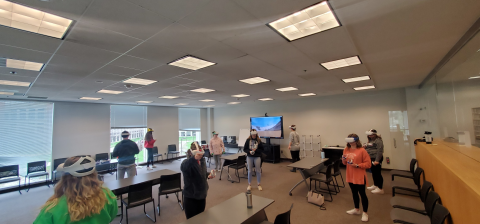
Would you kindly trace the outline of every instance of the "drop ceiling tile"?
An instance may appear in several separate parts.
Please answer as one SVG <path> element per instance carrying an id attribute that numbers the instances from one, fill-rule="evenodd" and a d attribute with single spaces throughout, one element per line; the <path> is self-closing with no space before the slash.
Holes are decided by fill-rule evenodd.
<path id="1" fill-rule="evenodd" d="M 189 0 L 164 0 L 160 1 L 156 0 L 127 0 L 130 2 L 157 13 L 173 20 L 177 21 L 192 13 L 202 7 L 207 3 L 211 0 L 197 0 L 193 1 Z"/>
<path id="2" fill-rule="evenodd" d="M 53 53 L 59 45 L 61 41 L 60 39 L 53 38 L 46 36 L 28 32 L 17 29 L 4 26 L 0 26 L 0 41 L 1 44 L 39 51 L 49 53 Z"/>
<path id="3" fill-rule="evenodd" d="M 172 50 L 168 48 L 161 47 L 158 41 L 154 38 L 149 40 L 148 40 L 127 53 L 129 55 L 149 60 L 161 64 L 166 64 L 186 55 L 187 53 L 182 52 L 177 50 Z"/>
<path id="4" fill-rule="evenodd" d="M 192 72 L 191 70 L 181 68 L 173 66 L 168 65 L 164 65 L 157 68 L 156 68 L 145 72 L 135 77 L 140 78 L 153 80 L 160 81 L 175 77 L 184 74 Z"/>
<path id="5" fill-rule="evenodd" d="M 185 52 L 186 54 L 190 54 L 203 48 L 211 45 L 217 41 L 205 35 L 200 32 L 193 30 L 177 23 L 175 23 L 164 30 L 155 36 L 149 39 L 159 44 L 160 47 L 171 49 L 177 51 Z"/>
<path id="6" fill-rule="evenodd" d="M 15 69 L 4 67 L 0 67 L 0 74 L 5 75 L 19 76 L 30 77 L 37 77 L 39 73 L 39 71 L 35 71 L 19 69 Z M 15 71 L 15 74 L 11 74 L 12 71 Z"/>
<path id="7" fill-rule="evenodd" d="M 16 81 L 27 82 L 33 82 L 35 79 L 35 77 L 28 77 L 20 76 L 4 75 L 0 74 L 0 80 Z M 0 85 L 0 88 L 2 88 L 11 87 L 7 85 Z M 13 88 L 15 86 L 10 86 Z"/>
<path id="8" fill-rule="evenodd" d="M 66 56 L 72 58 L 77 58 L 78 60 L 98 63 L 105 64 L 113 60 L 121 55 L 121 54 L 114 52 L 109 51 L 99 48 L 92 47 L 72 42 L 65 41 L 57 52 L 56 55 Z"/>
<path id="9" fill-rule="evenodd" d="M 143 70 L 133 69 L 134 68 L 123 67 L 111 65 L 109 64 L 110 65 L 106 65 L 97 71 L 97 72 L 123 76 L 130 77 L 140 73 L 144 71 Z"/>
<path id="10" fill-rule="evenodd" d="M 250 31 L 234 36 L 223 41 L 222 42 L 226 44 L 249 54 L 267 49 L 279 46 L 287 42 L 286 40 L 276 33 L 276 32 L 264 25 L 256 27 Z"/>
<path id="11" fill-rule="evenodd" d="M 199 71 L 195 71 L 193 72 L 188 73 L 178 76 L 180 78 L 184 78 L 192 80 L 201 81 L 207 80 L 210 79 L 217 79 L 211 81 L 218 81 L 217 77 L 209 74 L 208 73 L 204 73 Z"/>
<path id="12" fill-rule="evenodd" d="M 136 57 L 128 56 L 129 55 L 124 55 L 109 64 L 111 65 L 125 67 L 134 69 L 146 71 L 154 68 L 160 65 L 160 63 L 155 62 L 148 60 Z"/>
<path id="13" fill-rule="evenodd" d="M 85 59 L 81 59 L 68 57 L 59 55 L 55 55 L 50 62 L 43 70 L 44 72 L 51 73 L 60 74 L 68 76 L 77 77 L 85 77 L 89 75 L 96 70 L 102 66 L 102 64 L 97 63 L 89 61 L 85 61 Z"/>
<path id="14" fill-rule="evenodd" d="M 96 80 L 105 82 L 106 81 L 115 82 L 119 82 L 124 80 L 128 78 L 127 76 L 117 75 L 108 73 L 100 72 L 94 72 L 96 73 L 92 73 L 87 79 L 93 80 L 97 81 Z"/>
<path id="15" fill-rule="evenodd" d="M 220 63 L 238 58 L 246 55 L 247 54 L 243 52 L 227 45 L 219 42 L 212 45 L 211 45 L 193 53 L 193 55 L 202 59 L 212 62 L 216 63 Z"/>
<path id="16" fill-rule="evenodd" d="M 15 47 L 11 46 L 3 45 L 2 46 L 0 42 L 0 57 L 7 58 L 15 59 L 41 63 L 46 63 L 52 55 L 51 53 L 42 52 Z"/>

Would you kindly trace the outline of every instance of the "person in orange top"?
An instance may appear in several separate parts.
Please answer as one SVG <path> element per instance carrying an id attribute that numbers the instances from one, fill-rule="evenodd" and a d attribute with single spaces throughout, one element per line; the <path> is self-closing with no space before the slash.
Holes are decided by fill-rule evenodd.
<path id="1" fill-rule="evenodd" d="M 342 159 L 343 164 L 347 166 L 346 173 L 346 179 L 351 189 L 353 197 L 355 208 L 351 210 L 347 211 L 347 214 L 356 215 L 360 215 L 359 206 L 360 199 L 359 198 L 359 193 L 362 201 L 363 212 L 361 220 L 365 222 L 368 221 L 368 216 L 367 212 L 368 208 L 368 199 L 366 195 L 365 190 L 367 184 L 366 169 L 369 169 L 371 166 L 371 160 L 369 155 L 363 147 L 359 139 L 358 135 L 354 134 L 350 134 L 346 139 L 347 145 L 343 152 Z"/>
<path id="2" fill-rule="evenodd" d="M 156 167 L 153 162 L 153 150 L 154 144 L 156 141 L 157 140 L 153 139 L 153 130 L 152 128 L 148 128 L 145 137 L 144 142 L 144 146 L 147 150 L 148 154 L 147 161 L 147 170 L 153 170 L 153 168 L 157 168 Z M 150 162 L 152 164 L 152 168 L 149 167 Z"/>

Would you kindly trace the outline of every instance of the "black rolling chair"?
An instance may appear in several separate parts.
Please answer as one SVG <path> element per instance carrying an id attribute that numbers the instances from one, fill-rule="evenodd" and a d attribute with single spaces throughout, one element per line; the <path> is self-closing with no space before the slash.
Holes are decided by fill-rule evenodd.
<path id="1" fill-rule="evenodd" d="M 340 169 L 340 166 L 342 162 L 341 159 L 340 160 L 336 160 L 333 164 L 333 172 L 332 176 L 334 177 L 335 185 L 334 185 L 337 192 L 338 194 L 340 191 L 340 187 L 344 188 L 345 186 L 344 180 Z M 337 176 L 341 176 L 341 181 L 342 179 L 343 186 L 340 186 L 338 180 L 337 181 Z M 326 168 L 324 168 L 318 173 L 326 174 Z M 337 190 L 338 188 L 338 192 Z"/>
<path id="2" fill-rule="evenodd" d="M 21 179 L 19 175 L 19 165 L 10 165 L 6 166 L 1 166 L 0 169 L 0 184 L 14 182 L 18 181 L 19 187 L 19 193 L 22 194 L 20 189 L 21 183 Z"/>
<path id="3" fill-rule="evenodd" d="M 401 190 L 408 191 L 413 193 L 417 196 L 420 196 L 420 190 L 421 188 L 420 183 L 420 179 L 424 171 L 422 168 L 418 167 L 415 171 L 414 179 L 414 183 L 408 183 L 404 182 L 394 181 L 391 182 L 392 190 L 392 196 L 395 196 L 395 190 L 399 189 Z"/>
<path id="4" fill-rule="evenodd" d="M 108 153 L 98 153 L 100 154 L 96 154 L 95 157 L 95 161 L 97 162 L 102 160 L 104 161 L 108 160 L 109 156 L 108 157 Z"/>
<path id="5" fill-rule="evenodd" d="M 292 207 L 293 209 L 293 203 L 290 208 L 287 212 L 277 215 L 273 224 L 289 224 L 291 223 L 290 219 L 291 213 Z M 272 223 L 268 221 L 264 221 L 259 224 L 272 224 Z"/>
<path id="6" fill-rule="evenodd" d="M 31 178 L 37 177 L 44 176 L 46 177 L 45 181 L 47 182 L 47 186 L 50 187 L 48 181 L 49 174 L 50 173 L 46 172 L 46 161 L 38 161 L 36 162 L 31 162 L 27 164 L 27 174 L 25 177 L 25 187 L 27 184 L 27 177 L 28 179 L 28 185 L 30 185 L 30 182 Z M 30 188 L 29 188 L 25 191 L 28 192 Z"/>
<path id="7" fill-rule="evenodd" d="M 162 165 L 163 163 L 163 155 L 158 153 L 158 147 L 156 146 L 154 146 L 152 150 L 153 152 L 153 157 L 156 158 L 157 158 L 157 163 L 158 161 L 158 157 L 162 157 Z"/>
<path id="8" fill-rule="evenodd" d="M 392 181 L 394 181 L 394 177 L 396 176 L 405 178 L 414 179 L 415 169 L 416 163 L 417 165 L 417 161 L 416 159 L 412 159 L 410 163 L 410 171 L 394 170 L 390 171 L 391 177 L 392 177 Z"/>
<path id="9" fill-rule="evenodd" d="M 227 173 L 229 173 L 229 169 L 231 168 L 235 170 L 235 176 L 238 178 L 238 183 L 240 183 L 240 176 L 238 171 L 239 169 L 243 169 L 245 171 L 246 167 L 245 162 L 246 164 L 246 157 L 245 155 L 243 156 L 239 156 L 237 160 L 236 159 L 236 163 L 228 166 Z M 232 179 L 228 179 L 233 183 L 233 182 L 237 182 Z M 243 173 L 245 174 L 245 172 Z"/>
<path id="10" fill-rule="evenodd" d="M 397 208 L 394 208 L 390 213 L 392 221 L 395 223 L 405 223 L 424 224 L 428 224 L 432 223 L 431 220 L 432 215 L 435 208 L 440 199 L 440 197 L 436 192 L 432 191 L 427 195 L 427 197 L 425 201 L 425 209 L 427 213 L 428 214 L 422 214 L 410 211 Z"/>
<path id="11" fill-rule="evenodd" d="M 160 178 L 160 184 L 158 192 L 158 199 L 157 212 L 160 217 L 160 196 L 165 194 L 168 199 L 168 194 L 170 194 L 174 193 L 176 196 L 181 209 L 183 210 L 182 201 L 179 199 L 178 192 L 182 192 L 182 196 L 183 194 L 181 186 L 181 173 L 175 173 L 177 174 L 167 175 L 162 175 Z"/>
<path id="12" fill-rule="evenodd" d="M 156 215 L 154 214 L 154 219 L 151 218 L 146 212 L 145 208 L 145 204 L 152 202 L 153 207 L 153 211 L 155 212 L 154 198 L 152 196 L 152 183 L 150 182 L 144 182 L 146 183 L 142 183 L 134 185 L 129 186 L 128 193 L 128 197 L 123 199 L 122 198 L 121 208 L 123 212 L 123 205 L 125 205 L 126 215 L 126 220 L 127 224 L 128 224 L 128 209 L 142 205 L 144 206 L 144 212 L 147 217 L 155 223 L 156 221 Z"/>
<path id="13" fill-rule="evenodd" d="M 103 163 L 105 164 L 100 164 L 95 166 L 95 168 L 98 174 L 98 179 L 102 181 L 104 181 L 104 176 L 109 173 L 111 172 L 111 164 L 109 163 Z"/>
<path id="14" fill-rule="evenodd" d="M 433 191 L 433 186 L 431 182 L 427 181 L 424 181 L 422 188 L 420 192 L 420 199 L 422 200 L 418 200 L 408 197 L 396 196 L 391 198 L 390 203 L 391 204 L 393 208 L 398 208 L 415 212 L 422 214 L 426 214 L 424 203 L 428 194 L 432 189 Z"/>
<path id="15" fill-rule="evenodd" d="M 209 149 L 205 149 L 204 157 L 206 158 L 206 163 L 208 163 L 208 167 L 210 168 L 211 162 L 211 158 L 214 156 L 212 156 L 210 151 Z"/>
<path id="16" fill-rule="evenodd" d="M 52 174 L 53 178 L 52 181 L 55 185 L 57 178 L 57 170 L 56 170 L 59 165 L 65 162 L 67 158 L 60 158 L 58 159 L 54 159 L 53 163 Z"/>
<path id="17" fill-rule="evenodd" d="M 333 164 L 331 164 L 327 166 L 327 168 L 325 174 L 320 173 L 312 175 L 310 178 L 310 190 L 311 188 L 311 184 L 312 180 L 315 181 L 315 189 L 312 189 L 312 191 L 327 193 L 325 191 L 325 189 L 317 189 L 316 184 L 317 181 L 321 183 L 325 183 L 327 186 L 328 193 L 330 196 L 330 200 L 324 200 L 332 202 L 333 200 L 333 194 L 337 195 L 335 184 L 332 175 Z M 330 190 L 330 185 L 333 185 L 335 189 L 335 193 Z"/>
<path id="18" fill-rule="evenodd" d="M 179 156 L 177 155 L 181 152 L 177 151 L 176 150 L 176 145 L 174 144 L 170 144 L 172 145 L 168 145 L 168 149 L 167 158 L 168 159 L 170 154 L 171 156 L 172 154 L 172 158 L 174 158 L 173 156 L 175 155 Z"/>

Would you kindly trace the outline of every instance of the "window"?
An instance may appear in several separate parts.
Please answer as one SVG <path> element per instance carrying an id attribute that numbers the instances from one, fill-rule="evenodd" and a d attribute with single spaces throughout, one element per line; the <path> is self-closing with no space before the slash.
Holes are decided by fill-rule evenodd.
<path id="1" fill-rule="evenodd" d="M 408 142 L 409 131 L 407 111 L 389 111 L 389 118 L 390 132 L 402 132 L 404 136 L 404 141 Z"/>
<path id="2" fill-rule="evenodd" d="M 38 161 L 46 161 L 47 168 L 47 172 L 50 172 L 52 153 L 53 110 L 53 103 L 20 101 L 8 101 L 0 100 L 0 136 L 2 136 L 2 140 L 0 143 L 0 166 L 11 165 L 19 165 L 19 172 L 20 176 L 25 176 L 27 172 L 27 163 Z M 17 181 L 12 183 L 0 184 L 0 188 L 11 186 L 19 186 Z M 30 182 L 41 181 L 45 181 L 45 176 L 36 178 L 32 178 Z M 23 185 L 24 178 L 21 179 Z"/>
<path id="3" fill-rule="evenodd" d="M 131 134 L 129 139 L 137 143 L 137 144 L 142 140 L 143 140 L 146 133 L 147 133 L 147 129 L 145 128 L 111 128 L 110 135 L 110 152 L 112 153 L 114 148 L 119 142 L 123 140 L 122 136 L 121 138 L 121 134 L 123 131 L 127 131 Z M 147 154 L 146 150 L 141 150 L 140 153 L 135 156 L 137 160 L 136 162 L 146 162 L 147 158 Z M 144 149 L 142 143 L 140 149 Z"/>

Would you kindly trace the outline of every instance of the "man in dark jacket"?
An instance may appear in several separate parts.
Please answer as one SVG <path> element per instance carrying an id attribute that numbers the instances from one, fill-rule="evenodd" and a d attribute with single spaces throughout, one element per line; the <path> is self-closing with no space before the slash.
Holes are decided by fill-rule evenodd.
<path id="1" fill-rule="evenodd" d="M 118 157 L 117 173 L 119 179 L 124 179 L 125 171 L 127 174 L 128 178 L 135 176 L 136 174 L 135 154 L 139 154 L 139 149 L 136 143 L 129 139 L 129 132 L 123 131 L 121 135 L 123 140 L 116 145 L 113 151 L 112 157 Z"/>

